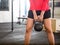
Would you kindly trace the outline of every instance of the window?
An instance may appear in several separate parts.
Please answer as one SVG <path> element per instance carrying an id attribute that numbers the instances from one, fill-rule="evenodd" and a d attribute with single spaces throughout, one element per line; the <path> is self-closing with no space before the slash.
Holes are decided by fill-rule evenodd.
<path id="1" fill-rule="evenodd" d="M 10 0 L 0 0 L 0 11 L 5 11 L 9 10 L 9 5 L 8 1 Z"/>
<path id="2" fill-rule="evenodd" d="M 60 7 L 60 2 L 55 2 L 54 5 L 56 7 Z"/>

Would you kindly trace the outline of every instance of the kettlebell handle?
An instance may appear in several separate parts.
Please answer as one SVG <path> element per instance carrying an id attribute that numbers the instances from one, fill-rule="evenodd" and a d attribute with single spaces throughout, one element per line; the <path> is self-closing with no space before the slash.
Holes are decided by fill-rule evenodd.
<path id="1" fill-rule="evenodd" d="M 34 24 L 35 22 L 39 22 L 43 23 L 43 21 L 34 20 Z"/>

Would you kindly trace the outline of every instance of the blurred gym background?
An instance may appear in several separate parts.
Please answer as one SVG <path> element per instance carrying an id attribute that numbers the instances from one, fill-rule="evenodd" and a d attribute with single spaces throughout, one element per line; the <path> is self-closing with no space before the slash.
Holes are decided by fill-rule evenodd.
<path id="1" fill-rule="evenodd" d="M 25 31 L 27 17 L 28 15 L 29 5 L 30 7 L 29 2 L 29 0 L 0 0 L 0 45 L 14 45 L 12 44 L 16 45 L 15 44 L 17 45 L 24 44 L 24 39 L 25 33 L 26 29 Z M 60 44 L 60 0 L 50 0 L 49 5 L 50 5 L 51 13 L 52 24 L 53 32 L 55 37 L 56 43 L 57 44 L 55 45 Z M 44 29 L 40 32 L 36 32 L 35 33 L 34 28 L 32 32 L 31 44 L 43 44 L 43 43 L 48 45 L 49 44 L 46 33 L 44 30 Z M 36 41 L 35 42 L 35 40 L 36 40 Z"/>

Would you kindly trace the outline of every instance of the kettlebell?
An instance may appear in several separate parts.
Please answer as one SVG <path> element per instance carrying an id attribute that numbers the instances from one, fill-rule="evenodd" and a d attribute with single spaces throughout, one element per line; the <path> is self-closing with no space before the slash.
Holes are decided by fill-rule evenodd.
<path id="1" fill-rule="evenodd" d="M 42 31 L 43 27 L 43 23 L 39 21 L 35 21 L 34 24 L 34 30 L 39 32 Z"/>

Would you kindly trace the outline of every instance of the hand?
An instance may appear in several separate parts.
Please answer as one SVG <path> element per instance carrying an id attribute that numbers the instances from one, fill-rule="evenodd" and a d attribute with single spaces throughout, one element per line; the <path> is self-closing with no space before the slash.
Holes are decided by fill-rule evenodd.
<path id="1" fill-rule="evenodd" d="M 36 15 L 34 15 L 34 21 L 38 21 L 38 16 Z"/>
<path id="2" fill-rule="evenodd" d="M 39 15 L 38 17 L 39 21 L 43 21 L 43 15 Z"/>

